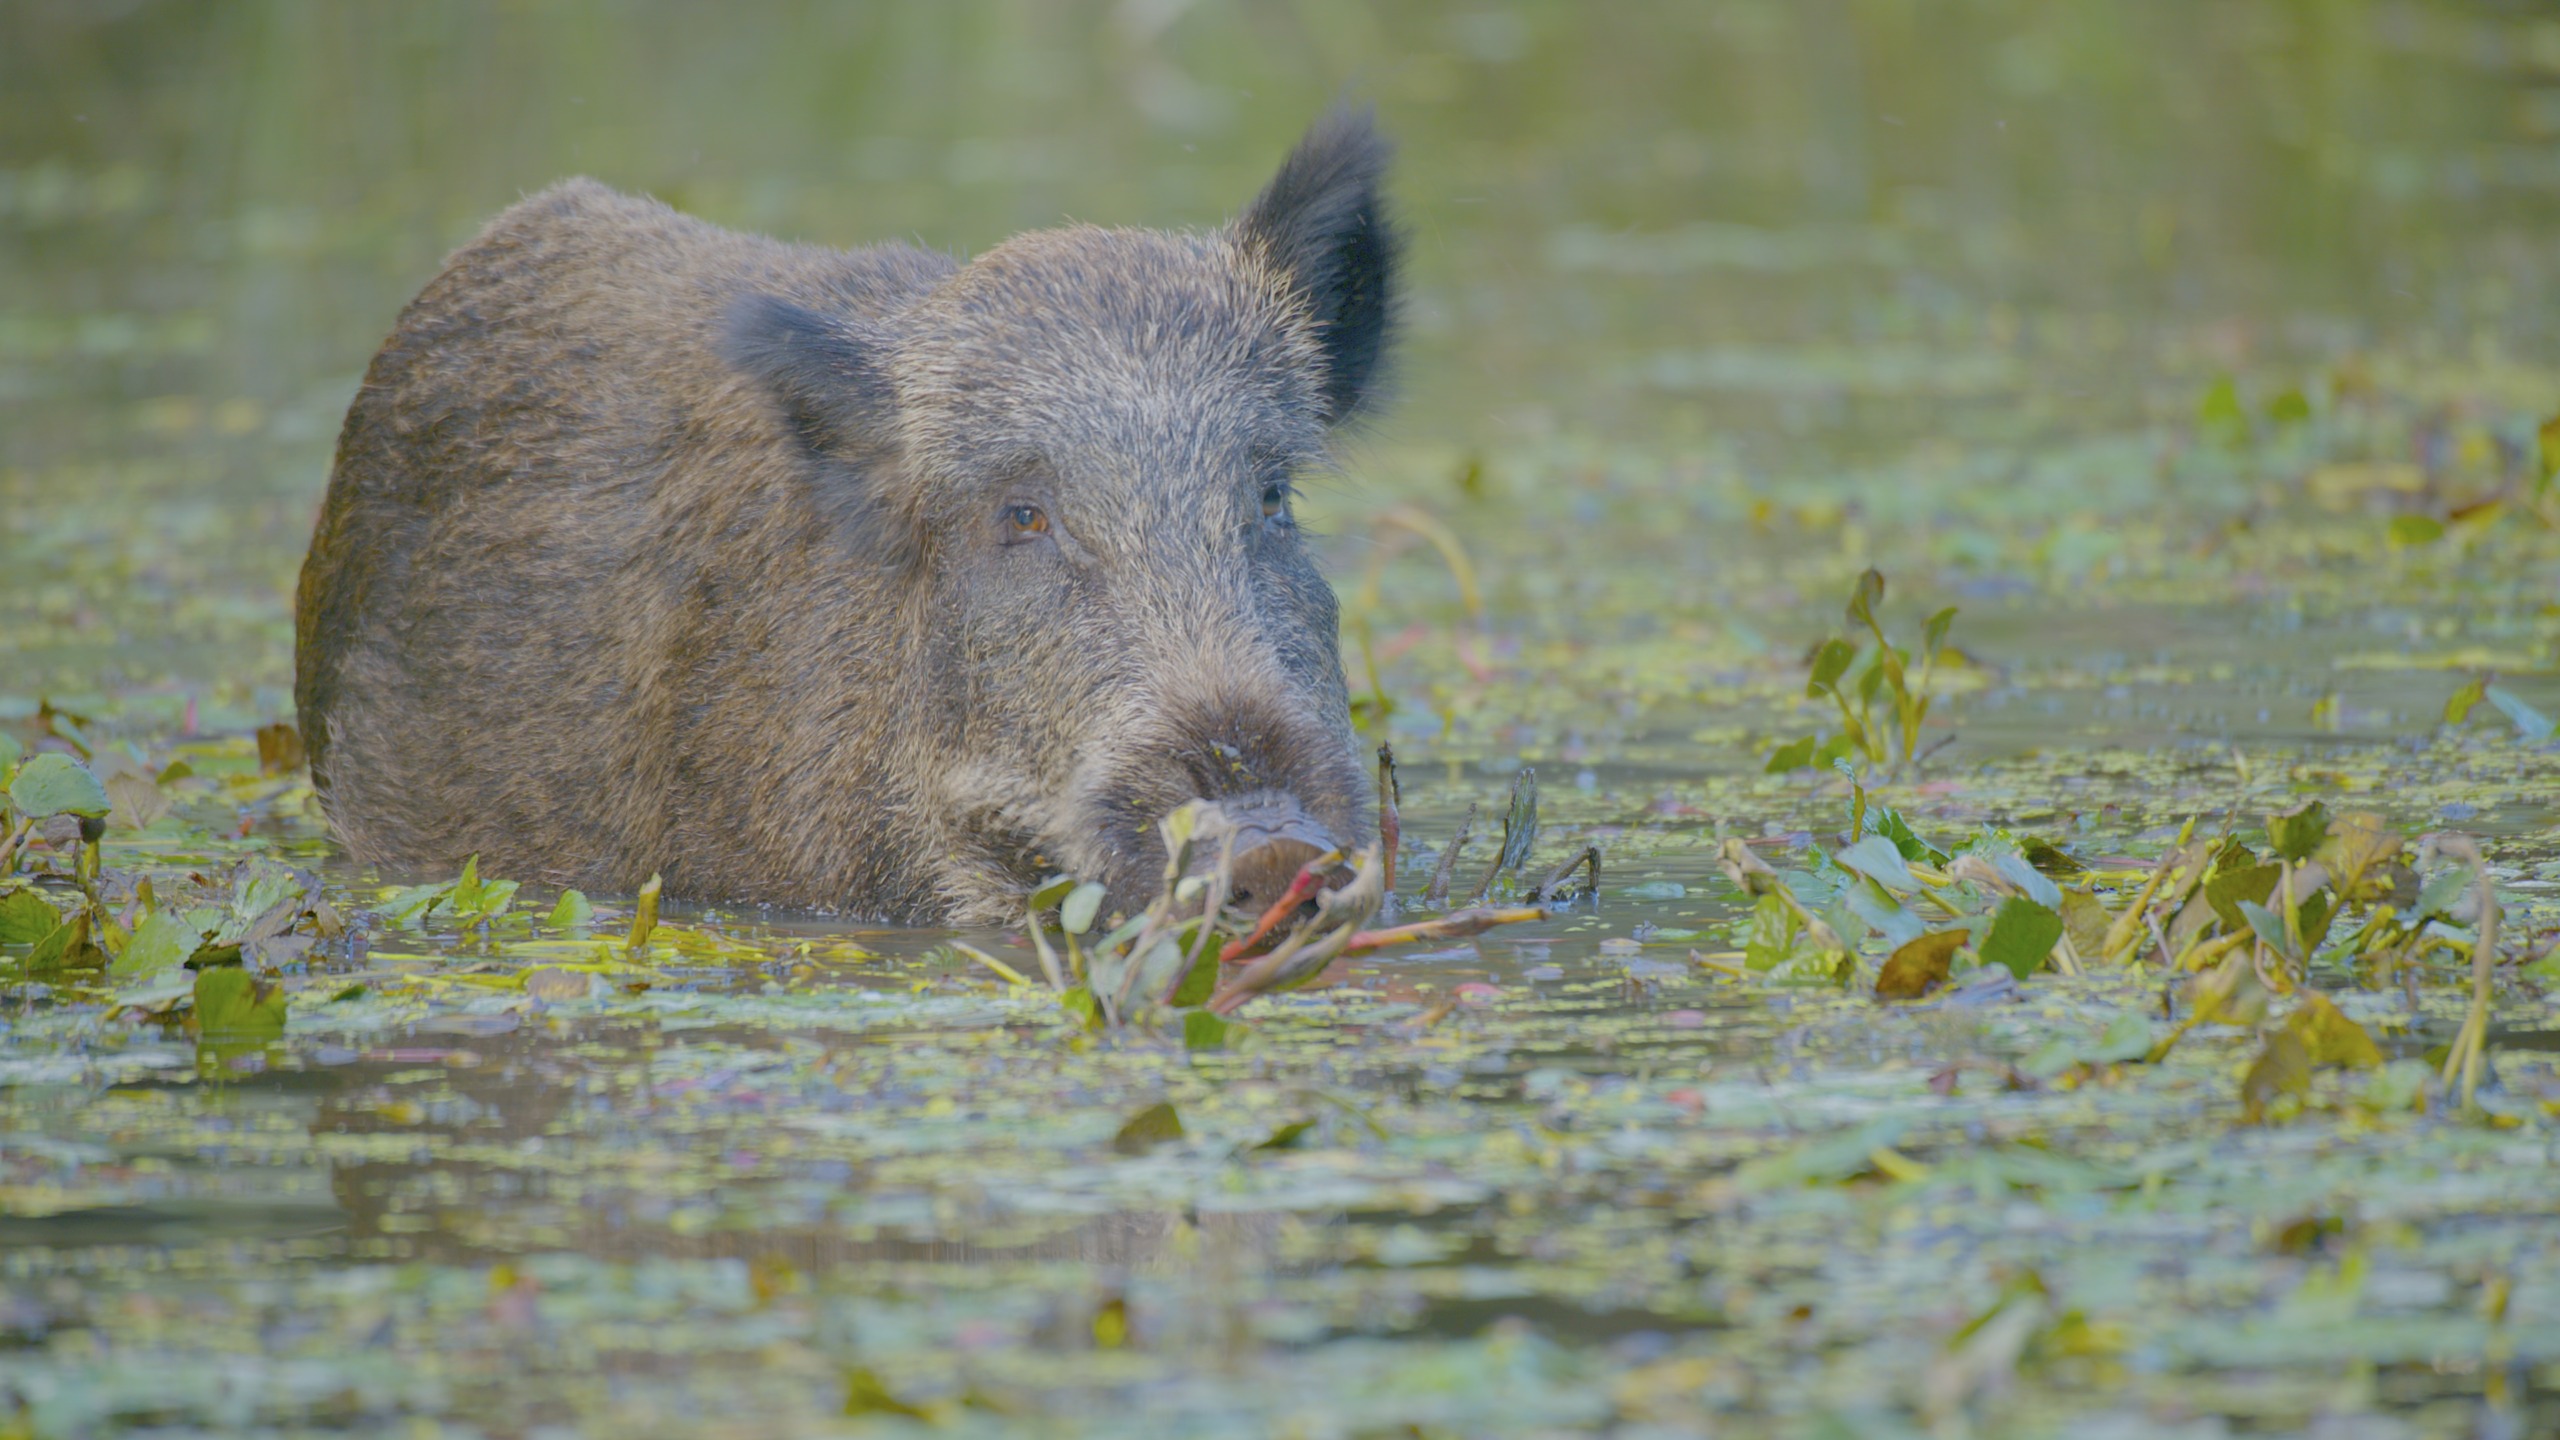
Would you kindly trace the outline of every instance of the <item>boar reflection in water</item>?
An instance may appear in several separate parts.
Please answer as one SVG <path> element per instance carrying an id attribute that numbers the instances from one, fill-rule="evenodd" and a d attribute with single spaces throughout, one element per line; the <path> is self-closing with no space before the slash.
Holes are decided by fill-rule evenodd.
<path id="1" fill-rule="evenodd" d="M 901 245 L 838 252 L 732 233 L 581 179 L 525 199 L 459 251 L 401 316 L 350 410 L 298 595 L 296 693 L 316 785 L 338 837 L 358 859 L 432 869 L 478 854 L 484 871 L 628 891 L 656 870 L 678 897 L 830 907 L 907 919 L 1001 920 L 1026 888 L 1056 869 L 1105 880 L 1124 907 L 1154 894 L 1164 862 L 1155 822 L 1187 798 L 1221 798 L 1264 816 L 1274 839 L 1238 867 L 1241 888 L 1272 890 L 1323 844 L 1367 842 L 1369 785 L 1349 722 L 1333 597 L 1294 525 L 1291 477 L 1322 463 L 1329 435 L 1370 401 L 1389 329 L 1398 244 L 1378 194 L 1388 149 L 1364 113 L 1339 111 L 1318 122 L 1238 219 L 1197 234 L 1073 227 L 1021 235 L 966 263 Z"/>

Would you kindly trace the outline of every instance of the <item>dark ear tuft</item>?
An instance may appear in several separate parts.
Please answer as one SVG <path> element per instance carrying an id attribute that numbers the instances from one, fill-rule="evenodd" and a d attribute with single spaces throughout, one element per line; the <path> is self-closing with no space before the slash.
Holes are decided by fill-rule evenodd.
<path id="1" fill-rule="evenodd" d="M 858 328 L 858 323 L 828 316 L 778 297 L 758 294 L 738 300 L 726 315 L 721 350 L 730 362 L 766 387 L 814 454 L 840 454 L 874 446 L 893 406 L 892 392 L 880 362 L 881 339 Z"/>
<path id="2" fill-rule="evenodd" d="M 1394 287 L 1403 244 L 1383 205 L 1380 188 L 1391 150 L 1366 107 L 1332 109 L 1312 126 L 1266 188 L 1235 223 L 1239 239 L 1258 246 L 1294 278 L 1315 313 L 1328 362 L 1327 420 L 1338 422 L 1359 411 L 1372 397 L 1393 318 Z"/>

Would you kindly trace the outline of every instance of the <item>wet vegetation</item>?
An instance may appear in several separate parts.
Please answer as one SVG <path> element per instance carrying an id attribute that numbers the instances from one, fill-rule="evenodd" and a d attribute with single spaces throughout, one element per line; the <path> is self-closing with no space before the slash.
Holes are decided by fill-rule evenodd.
<path id="1" fill-rule="evenodd" d="M 750 24 L 699 7 L 420 9 L 374 27 L 322 7 L 15 7 L 0 23 L 0 1434 L 1131 1433 L 1359 1435 L 2536 1435 L 2560 1427 L 2560 335 L 2560 27 L 2503 6 L 1689 6 L 774 10 Z M 1059 217 L 1210 223 L 1341 81 L 1358 78 L 1399 136 L 1418 276 L 1402 402 L 1307 498 L 1341 595 L 1355 709 L 1381 754 L 1382 846 L 1317 861 L 1282 902 L 1225 906 L 1215 811 L 1173 815 L 1163 896 L 1134 915 L 1061 875 L 1005 930 L 942 932 L 553 889 L 531 874 L 372 874 L 333 854 L 290 726 L 290 585 L 355 371 L 441 251 L 521 191 L 582 169 L 736 225 L 845 243 L 905 234 L 965 247 Z"/>

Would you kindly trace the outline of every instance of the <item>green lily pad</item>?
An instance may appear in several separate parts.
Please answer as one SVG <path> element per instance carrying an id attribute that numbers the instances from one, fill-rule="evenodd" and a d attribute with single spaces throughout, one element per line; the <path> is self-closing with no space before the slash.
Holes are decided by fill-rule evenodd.
<path id="1" fill-rule="evenodd" d="M 8 790 L 11 805 L 22 815 L 38 818 L 67 813 L 93 818 L 105 817 L 113 805 L 104 787 L 90 771 L 69 756 L 56 752 L 47 752 L 23 761 L 12 778 Z"/>

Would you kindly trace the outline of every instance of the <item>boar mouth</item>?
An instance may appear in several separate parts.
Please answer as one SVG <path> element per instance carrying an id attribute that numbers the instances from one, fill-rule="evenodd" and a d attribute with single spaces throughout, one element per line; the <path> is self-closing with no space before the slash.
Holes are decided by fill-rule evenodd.
<path id="1" fill-rule="evenodd" d="M 1262 791 L 1215 801 L 1216 813 L 1195 849 L 1194 872 L 1212 874 L 1226 856 L 1232 855 L 1227 902 L 1239 905 L 1266 904 L 1281 897 L 1307 863 L 1338 849 L 1339 842 L 1305 810 L 1295 797 L 1280 791 Z M 1343 877 L 1339 871 L 1326 883 L 1338 885 Z"/>
<path id="2" fill-rule="evenodd" d="M 1188 871 L 1206 877 L 1227 865 L 1226 905 L 1256 909 L 1280 898 L 1307 863 L 1339 851 L 1345 842 L 1316 818 L 1296 796 L 1284 791 L 1269 789 L 1209 798 L 1196 829 Z M 1112 905 L 1132 912 L 1157 898 L 1165 883 L 1166 856 L 1156 822 L 1163 817 L 1150 805 L 1142 822 L 1135 806 L 1123 811 L 1121 833 L 1108 843 L 1110 862 L 1092 872 L 1108 884 Z M 1347 879 L 1348 870 L 1327 877 L 1327 889 Z"/>

